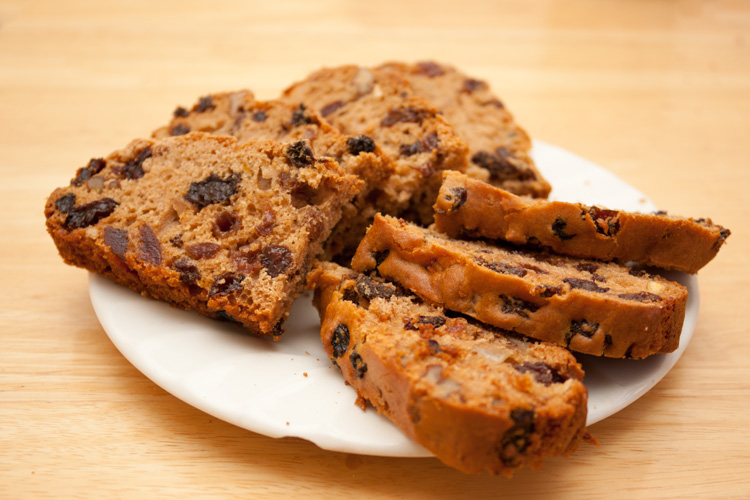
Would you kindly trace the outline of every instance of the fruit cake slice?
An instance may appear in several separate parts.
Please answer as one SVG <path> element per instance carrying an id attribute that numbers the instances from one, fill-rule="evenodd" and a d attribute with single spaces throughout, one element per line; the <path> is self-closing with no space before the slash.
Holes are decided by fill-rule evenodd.
<path id="1" fill-rule="evenodd" d="M 663 212 L 645 214 L 606 209 L 602 207 L 556 201 L 536 200 L 518 196 L 456 172 L 447 172 L 444 178 L 435 206 L 435 225 L 438 230 L 453 237 L 464 236 L 506 240 L 517 244 L 539 246 L 564 255 L 625 263 L 635 261 L 645 265 L 694 273 L 714 258 L 730 233 L 728 229 L 712 223 L 711 219 L 692 219 L 668 215 Z"/>
<path id="2" fill-rule="evenodd" d="M 510 474 L 521 466 L 538 467 L 546 456 L 571 454 L 584 436 L 587 411 L 587 391 L 582 382 L 583 372 L 571 353 L 557 346 L 533 341 L 446 313 L 443 309 L 422 303 L 418 298 L 391 284 L 327 263 L 316 267 L 309 275 L 309 286 L 315 288 L 315 302 L 321 314 L 321 339 L 327 354 L 359 396 L 393 421 L 400 429 L 446 464 L 468 473 Z"/>
<path id="3" fill-rule="evenodd" d="M 533 160 L 530 156 L 531 142 L 527 133 L 518 125 L 510 112 L 491 90 L 487 83 L 464 74 L 452 66 L 430 62 L 411 64 L 391 62 L 378 66 L 377 71 L 393 71 L 405 77 L 413 88 L 415 96 L 424 97 L 439 110 L 468 146 L 470 163 L 467 174 L 478 179 L 483 180 L 517 194 L 543 198 L 547 197 L 552 188 L 537 169 Z"/>
<path id="4" fill-rule="evenodd" d="M 335 160 L 315 156 L 305 140 L 287 144 L 270 141 L 250 142 L 240 146 L 233 137 L 194 133 L 160 140 L 136 140 L 105 158 L 92 159 L 85 167 L 80 168 L 68 187 L 59 188 L 50 195 L 45 208 L 47 227 L 65 261 L 100 274 L 151 297 L 219 319 L 237 321 L 256 335 L 278 337 L 292 301 L 302 292 L 310 260 L 320 253 L 321 245 L 340 216 L 342 206 L 357 193 L 362 181 L 344 172 Z"/>
<path id="5" fill-rule="evenodd" d="M 642 358 L 655 353 L 671 352 L 678 347 L 686 307 L 687 289 L 679 284 L 651 274 L 612 263 L 558 256 L 550 253 L 497 246 L 478 241 L 453 240 L 431 229 L 425 229 L 391 217 L 376 216 L 352 261 L 352 267 L 359 271 L 376 270 L 383 277 L 394 280 L 429 302 L 466 314 L 487 323 L 541 340 L 552 342 L 579 352 L 610 357 Z"/>
<path id="6" fill-rule="evenodd" d="M 394 172 L 394 162 L 384 154 L 373 139 L 365 135 L 345 136 L 322 120 L 318 114 L 302 105 L 278 100 L 258 101 L 250 90 L 218 93 L 203 96 L 189 109 L 181 107 L 175 108 L 171 122 L 153 132 L 155 138 L 183 135 L 191 131 L 235 136 L 240 143 L 260 139 L 280 141 L 285 143 L 306 140 L 316 156 L 330 157 L 336 160 L 346 172 L 359 176 L 366 182 L 357 197 L 343 207 L 342 218 L 325 243 L 326 255 L 329 259 L 339 255 L 351 257 L 376 211 L 371 202 L 372 198 L 377 196 L 381 186 Z"/>
<path id="7" fill-rule="evenodd" d="M 433 216 L 432 205 L 441 181 L 440 172 L 444 170 L 465 170 L 467 165 L 467 147 L 452 127 L 428 101 L 418 97 L 411 97 L 412 90 L 407 80 L 392 72 L 378 71 L 354 65 L 320 69 L 284 91 L 282 99 L 317 110 L 329 122 L 343 133 L 351 135 L 363 134 L 373 139 L 395 163 L 395 173 L 369 197 L 376 211 L 405 217 L 424 224 L 431 223 Z"/>

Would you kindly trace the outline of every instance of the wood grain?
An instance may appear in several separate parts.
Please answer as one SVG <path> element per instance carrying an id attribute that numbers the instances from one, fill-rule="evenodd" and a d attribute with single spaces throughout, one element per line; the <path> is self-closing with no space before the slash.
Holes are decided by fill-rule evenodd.
<path id="1" fill-rule="evenodd" d="M 0 498 L 272 498 L 276 497 L 375 498 L 750 498 L 750 311 L 746 304 L 750 279 L 747 192 L 750 174 L 750 4 L 737 0 L 651 2 L 586 0 L 362 2 L 340 0 L 247 2 L 237 0 L 130 2 L 5 0 L 0 6 L 0 165 L 1 294 L 0 410 Z M 170 396 L 132 367 L 110 343 L 89 303 L 86 272 L 63 265 L 45 231 L 42 210 L 46 196 L 92 157 L 104 155 L 165 122 L 176 105 L 188 105 L 207 92 L 251 87 L 260 98 L 271 98 L 288 84 L 322 65 L 439 59 L 487 80 L 533 137 L 564 147 L 603 166 L 647 194 L 661 208 L 686 216 L 711 217 L 734 232 L 716 260 L 699 273 L 701 306 L 694 338 L 682 359 L 663 381 L 633 405 L 591 428 L 601 446 L 584 446 L 570 458 L 548 460 L 540 471 L 523 470 L 512 479 L 464 475 L 430 459 L 383 458 L 328 452 L 300 439 L 272 439 L 226 424 Z"/>

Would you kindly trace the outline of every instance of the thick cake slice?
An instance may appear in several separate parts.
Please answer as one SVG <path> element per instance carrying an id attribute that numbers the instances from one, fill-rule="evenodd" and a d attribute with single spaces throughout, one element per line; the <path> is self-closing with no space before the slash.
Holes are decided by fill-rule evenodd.
<path id="1" fill-rule="evenodd" d="M 464 236 L 506 240 L 517 244 L 539 246 L 564 255 L 625 263 L 635 261 L 645 265 L 694 273 L 713 259 L 730 234 L 729 230 L 715 224 L 709 219 L 691 219 L 667 215 L 663 213 L 647 214 L 633 213 L 574 203 L 534 200 L 518 196 L 456 172 L 447 172 L 444 178 L 435 207 L 435 225 L 438 230 L 453 237 Z"/>
<path id="2" fill-rule="evenodd" d="M 405 217 L 426 224 L 433 220 L 432 206 L 441 181 L 440 172 L 444 170 L 465 170 L 467 165 L 467 147 L 452 127 L 428 101 L 417 97 L 411 97 L 412 90 L 407 80 L 391 72 L 373 70 L 353 65 L 321 69 L 285 90 L 282 98 L 297 105 L 301 104 L 318 111 L 329 122 L 344 134 L 353 135 L 363 134 L 373 139 L 395 163 L 395 173 L 369 197 L 376 211 Z"/>
<path id="3" fill-rule="evenodd" d="M 468 146 L 470 163 L 466 174 L 517 194 L 546 198 L 551 190 L 550 185 L 537 169 L 533 160 L 529 155 L 531 144 L 528 134 L 516 123 L 514 117 L 492 91 L 486 82 L 471 77 L 448 65 L 431 62 L 412 64 L 389 62 L 378 67 L 377 71 L 393 71 L 406 78 L 412 86 L 415 96 L 425 98 L 438 109 Z"/>
<path id="4" fill-rule="evenodd" d="M 321 252 L 321 245 L 340 216 L 342 206 L 357 193 L 363 181 L 343 171 L 334 159 L 316 158 L 306 141 L 284 144 L 270 141 L 254 142 L 239 146 L 234 138 L 193 133 L 161 140 L 136 140 L 105 158 L 92 159 L 87 166 L 80 168 L 69 186 L 53 191 L 45 207 L 47 227 L 65 261 L 103 275 L 153 298 L 215 318 L 239 322 L 256 335 L 278 337 L 292 301 L 301 293 L 310 260 Z"/>
<path id="5" fill-rule="evenodd" d="M 427 301 L 468 315 L 487 323 L 541 340 L 552 342 L 579 352 L 603 356 L 642 358 L 652 354 L 670 352 L 677 348 L 684 318 L 688 290 L 680 284 L 617 264 L 558 256 L 548 253 L 507 248 L 476 241 L 453 240 L 442 234 L 390 217 L 376 216 L 352 261 L 352 267 L 359 271 L 377 270 L 382 277 L 396 281 Z"/>
<path id="6" fill-rule="evenodd" d="M 351 256 L 376 212 L 371 199 L 378 197 L 382 186 L 394 172 L 394 162 L 383 153 L 377 143 L 370 137 L 363 135 L 343 135 L 320 118 L 318 114 L 302 105 L 276 100 L 259 102 L 249 90 L 217 93 L 202 97 L 189 109 L 177 107 L 169 124 L 153 132 L 153 137 L 158 138 L 181 135 L 194 131 L 235 136 L 240 144 L 252 140 L 272 140 L 289 143 L 305 139 L 316 157 L 329 157 L 335 159 L 347 173 L 355 174 L 365 181 L 357 197 L 344 206 L 341 220 L 325 243 L 326 257 L 331 258 L 338 256 Z"/>
<path id="7" fill-rule="evenodd" d="M 328 355 L 357 393 L 390 419 L 404 432 L 446 464 L 468 473 L 510 474 L 521 466 L 538 467 L 544 458 L 554 455 L 567 455 L 574 452 L 584 434 L 587 411 L 587 391 L 582 382 L 583 372 L 573 356 L 566 350 L 550 344 L 528 341 L 516 335 L 485 327 L 460 317 L 449 316 L 440 308 L 428 305 L 394 285 L 330 264 L 322 264 L 309 274 L 309 286 L 315 288 L 315 301 L 322 317 L 321 339 Z"/>

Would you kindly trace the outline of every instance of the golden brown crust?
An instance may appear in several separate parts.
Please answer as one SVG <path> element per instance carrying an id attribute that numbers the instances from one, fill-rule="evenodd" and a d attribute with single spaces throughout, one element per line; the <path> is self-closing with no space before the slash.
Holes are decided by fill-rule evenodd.
<path id="1" fill-rule="evenodd" d="M 583 372 L 573 356 L 566 350 L 549 344 L 530 342 L 516 336 L 471 323 L 463 318 L 447 317 L 442 309 L 422 303 L 415 297 L 392 285 L 331 264 L 321 264 L 310 273 L 308 285 L 315 288 L 316 304 L 322 317 L 321 338 L 326 352 L 358 394 L 391 420 L 410 437 L 432 452 L 444 463 L 468 473 L 511 474 L 521 466 L 539 467 L 546 456 L 570 454 L 575 451 L 585 432 L 587 392 L 582 382 Z"/>
<path id="2" fill-rule="evenodd" d="M 456 172 L 446 172 L 435 206 L 435 225 L 438 230 L 453 237 L 466 236 L 506 240 L 517 244 L 542 246 L 558 254 L 625 263 L 635 261 L 645 265 L 694 273 L 713 259 L 729 235 L 729 230 L 715 224 L 709 219 L 691 219 L 663 214 L 641 214 L 573 203 L 537 200 L 521 197 Z"/>
<path id="3" fill-rule="evenodd" d="M 451 66 L 430 61 L 423 61 L 415 64 L 391 62 L 378 66 L 376 70 L 394 72 L 409 81 L 415 96 L 425 98 L 438 109 L 469 147 L 467 175 L 500 187 L 517 194 L 543 198 L 548 197 L 551 187 L 538 170 L 530 156 L 531 142 L 527 133 L 518 125 L 510 112 L 491 90 L 487 83 L 467 75 Z"/>
<path id="4" fill-rule="evenodd" d="M 503 248 L 476 241 L 452 240 L 439 233 L 390 217 L 377 216 L 352 260 L 352 267 L 359 271 L 377 270 L 381 276 L 396 281 L 429 302 L 472 316 L 484 322 L 538 339 L 558 344 L 580 352 L 611 357 L 642 358 L 652 354 L 670 352 L 677 348 L 684 318 L 687 296 L 685 287 L 657 276 L 635 271 L 617 264 L 562 257 L 545 253 Z"/>
<path id="5" fill-rule="evenodd" d="M 341 208 L 356 193 L 363 181 L 344 173 L 334 160 L 314 157 L 305 141 L 289 144 L 267 141 L 253 142 L 238 146 L 235 138 L 194 133 L 160 140 L 136 140 L 104 159 L 93 159 L 77 173 L 70 186 L 55 190 L 46 203 L 47 228 L 65 261 L 100 274 L 151 297 L 215 318 L 239 322 L 256 335 L 277 337 L 293 299 L 301 293 L 310 260 L 321 252 L 321 245 L 340 216 Z"/>

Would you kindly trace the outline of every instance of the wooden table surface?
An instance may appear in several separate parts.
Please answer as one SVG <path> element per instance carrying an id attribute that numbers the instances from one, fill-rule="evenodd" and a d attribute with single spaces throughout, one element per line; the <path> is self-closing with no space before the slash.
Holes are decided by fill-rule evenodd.
<path id="1" fill-rule="evenodd" d="M 264 1 L 4 1 L 0 2 L 0 215 L 2 296 L 0 303 L 0 498 L 263 498 L 268 497 L 383 498 L 750 498 L 750 342 L 748 200 L 750 149 L 750 4 L 741 0 L 629 1 L 382 1 L 374 3 L 339 0 Z M 273 439 L 230 425 L 177 399 L 146 378 L 119 353 L 101 327 L 90 304 L 86 272 L 63 264 L 44 228 L 43 206 L 47 195 L 93 157 L 105 155 L 162 124 L 178 104 L 189 105 L 206 92 L 250 88 L 261 98 L 272 98 L 289 83 L 324 65 L 439 59 L 487 80 L 532 136 L 563 147 L 597 163 L 648 195 L 658 207 L 682 215 L 712 218 L 734 232 L 717 258 L 698 274 L 701 302 L 694 338 L 676 366 L 653 390 L 624 410 L 590 428 L 601 446 L 583 445 L 572 457 L 549 459 L 540 471 L 522 470 L 513 478 L 463 475 L 432 458 L 384 458 L 325 451 L 300 438 Z"/>

